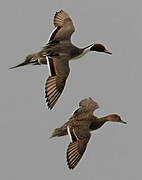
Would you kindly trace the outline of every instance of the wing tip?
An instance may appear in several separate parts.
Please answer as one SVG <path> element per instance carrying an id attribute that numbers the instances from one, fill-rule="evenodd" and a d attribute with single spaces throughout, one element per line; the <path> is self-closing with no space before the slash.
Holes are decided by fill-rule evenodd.
<path id="1" fill-rule="evenodd" d="M 52 110 L 53 106 L 50 106 L 49 102 L 48 104 L 47 102 L 48 109 Z"/>
<path id="2" fill-rule="evenodd" d="M 71 166 L 69 160 L 68 151 L 67 149 L 66 155 L 67 165 L 70 170 L 73 170 L 75 168 Z"/>
<path id="3" fill-rule="evenodd" d="M 60 77 L 54 76 L 48 76 L 50 77 L 46 80 L 45 87 L 45 94 L 46 102 L 50 110 L 51 109 L 52 109 L 57 102 L 60 96 L 61 95 L 64 88 L 66 79 L 62 78 L 60 80 Z"/>
<path id="4" fill-rule="evenodd" d="M 67 149 L 66 155 L 67 165 L 70 170 L 73 170 L 78 164 L 82 156 L 80 155 L 75 146 L 78 145 L 76 143 L 78 142 L 76 141 L 77 142 L 72 142 L 70 143 Z"/>
<path id="5" fill-rule="evenodd" d="M 81 158 L 81 156 L 77 156 L 77 157 L 73 159 L 74 160 L 70 162 L 68 154 L 67 155 L 66 157 L 67 161 L 67 165 L 70 170 L 73 170 L 78 164 Z"/>
<path id="6" fill-rule="evenodd" d="M 46 101 L 46 102 L 48 109 L 53 110 L 51 109 L 55 106 L 54 105 L 52 106 L 49 101 L 47 95 L 45 95 Z"/>

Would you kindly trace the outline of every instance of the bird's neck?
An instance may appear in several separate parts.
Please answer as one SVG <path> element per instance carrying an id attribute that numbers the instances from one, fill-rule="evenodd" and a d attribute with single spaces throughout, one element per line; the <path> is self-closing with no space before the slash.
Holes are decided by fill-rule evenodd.
<path id="1" fill-rule="evenodd" d="M 103 118 L 99 118 L 95 117 L 90 126 L 90 130 L 92 131 L 98 129 L 103 126 L 106 121 L 106 119 L 102 117 Z"/>
<path id="2" fill-rule="evenodd" d="M 90 128 L 91 131 L 94 130 L 98 129 L 104 125 L 104 123 L 108 122 L 109 121 L 113 121 L 113 120 L 110 115 L 107 115 L 107 116 L 99 118 L 94 118 L 94 121 L 92 121 Z"/>
<path id="3" fill-rule="evenodd" d="M 112 121 L 111 117 L 109 116 L 111 115 L 107 115 L 107 116 L 99 118 L 99 121 L 104 122 L 104 123 L 110 121 Z"/>
<path id="4" fill-rule="evenodd" d="M 79 58 L 83 56 L 90 51 L 90 47 L 91 48 L 93 44 L 90 45 L 84 48 L 82 48 L 82 53 L 76 58 Z"/>
<path id="5" fill-rule="evenodd" d="M 90 48 L 94 45 L 92 44 L 90 45 L 86 46 L 88 47 L 83 48 L 83 51 L 85 54 L 90 51 Z"/>
<path id="6" fill-rule="evenodd" d="M 100 122 L 104 123 L 108 121 L 107 115 L 106 117 L 104 117 L 98 118 L 98 122 Z"/>
<path id="7" fill-rule="evenodd" d="M 77 54 L 79 55 L 75 56 L 77 55 L 74 56 L 73 54 L 73 58 L 71 59 L 76 59 L 80 58 L 90 51 L 90 49 L 92 46 L 92 44 L 84 48 L 77 48 Z M 74 52 L 72 53 L 74 54 Z"/>

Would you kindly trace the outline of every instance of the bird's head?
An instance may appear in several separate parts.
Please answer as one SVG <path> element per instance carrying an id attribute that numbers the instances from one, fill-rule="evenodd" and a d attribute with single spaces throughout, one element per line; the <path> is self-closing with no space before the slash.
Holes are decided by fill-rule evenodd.
<path id="1" fill-rule="evenodd" d="M 103 52 L 111 55 L 112 53 L 107 50 L 104 45 L 95 43 L 90 47 L 90 51 L 92 51 Z"/>
<path id="2" fill-rule="evenodd" d="M 117 122 L 125 124 L 127 124 L 127 122 L 123 121 L 119 115 L 115 114 L 110 114 L 112 115 L 108 115 L 107 118 L 108 121 Z"/>

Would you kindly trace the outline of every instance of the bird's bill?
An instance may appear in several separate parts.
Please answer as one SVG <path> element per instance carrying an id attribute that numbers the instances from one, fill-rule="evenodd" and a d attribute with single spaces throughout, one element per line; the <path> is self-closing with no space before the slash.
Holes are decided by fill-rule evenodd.
<path id="1" fill-rule="evenodd" d="M 126 122 L 122 120 L 121 119 L 120 123 L 127 124 L 127 122 Z"/>
<path id="2" fill-rule="evenodd" d="M 111 55 L 113 53 L 110 52 L 106 49 L 105 48 L 104 52 Z"/>

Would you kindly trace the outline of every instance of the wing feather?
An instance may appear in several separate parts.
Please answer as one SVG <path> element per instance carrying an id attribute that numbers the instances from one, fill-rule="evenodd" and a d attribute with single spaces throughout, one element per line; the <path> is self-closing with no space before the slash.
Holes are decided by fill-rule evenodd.
<path id="1" fill-rule="evenodd" d="M 54 105 L 55 105 L 63 90 L 65 86 L 66 80 L 69 74 L 70 68 L 69 70 L 69 65 L 68 60 L 64 60 L 66 59 L 60 57 L 56 58 L 55 57 L 53 58 L 51 58 L 47 61 L 51 61 L 50 63 L 49 64 L 50 67 L 49 68 L 53 70 L 50 70 L 51 74 L 48 78 L 45 85 L 45 95 L 46 101 L 48 105 L 49 108 L 52 109 Z M 51 62 L 52 62 L 52 66 L 51 63 Z M 54 72 L 53 74 L 51 73 Z M 51 60 L 52 59 L 52 61 Z"/>
<path id="2" fill-rule="evenodd" d="M 69 147 L 68 145 L 66 156 L 67 160 L 67 164 L 69 168 L 70 169 L 74 169 L 81 159 L 86 149 L 88 141 L 89 141 L 91 135 L 88 129 L 89 128 L 85 126 L 83 127 L 82 125 L 81 127 L 77 127 L 73 128 L 72 132 L 76 138 L 76 140 L 72 142 L 70 142 Z"/>

